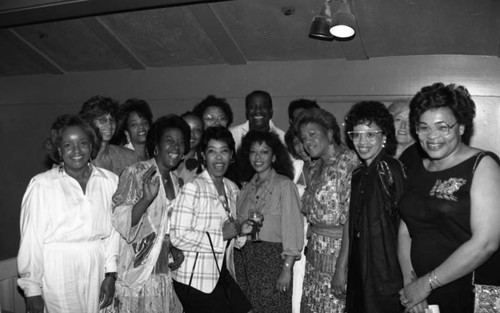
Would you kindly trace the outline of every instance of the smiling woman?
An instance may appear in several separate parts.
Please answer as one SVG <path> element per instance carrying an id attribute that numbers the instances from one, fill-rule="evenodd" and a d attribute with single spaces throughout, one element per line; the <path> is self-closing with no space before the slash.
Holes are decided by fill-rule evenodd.
<path id="1" fill-rule="evenodd" d="M 118 189 L 113 198 L 113 225 L 123 237 L 119 266 L 116 298 L 113 307 L 114 313 L 180 313 L 182 308 L 172 286 L 171 271 L 177 269 L 183 261 L 183 254 L 170 244 L 169 230 L 170 226 L 170 217 L 174 201 L 182 184 L 178 177 L 175 169 L 188 149 L 190 136 L 189 126 L 177 115 L 168 115 L 158 119 L 151 127 L 147 141 L 147 147 L 152 159 L 137 163 L 125 169 L 120 177 Z M 173 262 L 169 264 L 169 254 L 173 258 Z"/>
<path id="2" fill-rule="evenodd" d="M 347 233 L 345 229 L 347 220 L 350 197 L 352 171 L 358 166 L 359 161 L 355 153 L 342 144 L 340 138 L 340 128 L 334 116 L 327 111 L 320 109 L 311 109 L 303 112 L 294 124 L 294 130 L 298 134 L 306 151 L 313 158 L 309 176 L 310 181 L 302 197 L 302 210 L 308 220 L 310 235 L 308 239 L 306 255 L 306 263 L 301 312 L 343 312 L 345 305 L 345 289 L 347 274 L 347 242 L 344 243 Z"/>
<path id="3" fill-rule="evenodd" d="M 98 153 L 92 161 L 95 165 L 109 170 L 120 176 L 124 168 L 140 161 L 139 157 L 132 151 L 123 147 L 111 144 L 110 142 L 115 134 L 116 128 L 116 123 L 118 112 L 118 103 L 113 98 L 98 96 L 94 96 L 84 103 L 78 115 L 94 128 L 98 138 Z"/>
<path id="4" fill-rule="evenodd" d="M 406 176 L 403 165 L 392 157 L 397 145 L 393 118 L 383 103 L 372 101 L 355 103 L 345 117 L 345 129 L 348 146 L 354 147 L 363 164 L 353 172 L 349 213 L 349 256 L 348 265 L 349 273 L 347 287 L 346 311 L 360 313 L 398 313 L 403 310 L 398 300 L 398 293 L 403 283 L 397 256 L 398 224 L 400 220 L 398 206 L 406 186 Z"/>
<path id="5" fill-rule="evenodd" d="M 468 146 L 468 142 L 472 133 L 476 107 L 466 88 L 460 86 L 437 83 L 422 88 L 411 101 L 410 119 L 412 128 L 418 135 L 418 141 L 429 157 L 409 168 L 409 191 L 403 198 L 401 204 L 402 220 L 399 233 L 399 254 L 404 277 L 405 287 L 400 292 L 402 304 L 422 310 L 427 304 L 439 305 L 440 313 L 459 313 L 472 312 L 474 307 L 473 283 L 497 286 L 500 291 L 500 255 L 498 248 L 500 241 L 500 209 L 498 211 L 500 178 L 500 160 L 495 154 Z M 485 307 L 498 305 L 492 298 L 484 297 L 477 304 Z"/>
<path id="6" fill-rule="evenodd" d="M 26 297 L 27 311 L 32 313 L 53 312 L 96 312 L 112 303 L 117 265 L 119 236 L 111 225 L 111 197 L 116 188 L 118 177 L 113 173 L 90 164 L 96 137 L 93 129 L 78 117 L 66 115 L 58 118 L 58 128 L 56 129 L 55 144 L 60 165 L 34 177 L 27 189 L 22 202 L 21 223 L 21 241 L 18 258 L 19 285 L 23 290 Z"/>

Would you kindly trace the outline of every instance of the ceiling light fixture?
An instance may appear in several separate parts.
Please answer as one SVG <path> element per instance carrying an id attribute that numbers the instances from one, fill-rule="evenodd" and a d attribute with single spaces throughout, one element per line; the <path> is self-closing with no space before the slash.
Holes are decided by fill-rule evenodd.
<path id="1" fill-rule="evenodd" d="M 332 34 L 331 35 L 330 30 L 332 23 L 332 19 L 330 3 L 331 0 L 326 0 L 322 9 L 320 13 L 314 17 L 310 27 L 309 35 L 311 38 L 331 40 L 334 38 Z"/>
<path id="2" fill-rule="evenodd" d="M 347 40 L 353 38 L 355 34 L 355 19 L 350 10 L 347 0 L 326 0 L 320 13 L 313 18 L 310 29 L 309 36 L 313 38 L 327 40 L 331 40 L 335 38 Z M 334 8 L 334 13 L 332 18 L 332 9 L 329 3 L 332 3 Z"/>
<path id="3" fill-rule="evenodd" d="M 355 34 L 355 26 L 356 24 L 354 15 L 352 14 L 348 3 L 344 0 L 340 0 L 336 1 L 333 1 L 336 8 L 335 13 L 332 19 L 332 27 L 330 28 L 330 32 L 334 37 L 343 39 L 352 38 Z"/>

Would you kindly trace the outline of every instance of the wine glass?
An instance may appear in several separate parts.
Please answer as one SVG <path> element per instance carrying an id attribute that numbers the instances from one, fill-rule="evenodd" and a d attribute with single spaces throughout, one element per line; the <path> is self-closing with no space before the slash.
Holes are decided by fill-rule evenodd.
<path id="1" fill-rule="evenodd" d="M 250 210 L 248 216 L 249 220 L 251 220 L 256 223 L 257 226 L 260 227 L 262 226 L 264 218 L 263 214 L 258 210 Z M 259 241 L 259 231 L 255 232 L 252 232 L 252 241 Z"/>

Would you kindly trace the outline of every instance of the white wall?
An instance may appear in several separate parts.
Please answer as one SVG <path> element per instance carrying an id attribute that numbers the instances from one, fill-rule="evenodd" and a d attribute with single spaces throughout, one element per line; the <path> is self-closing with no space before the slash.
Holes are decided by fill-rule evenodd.
<path id="1" fill-rule="evenodd" d="M 5 152 L 1 154 L 0 171 L 0 187 L 0 208 L 2 215 L 0 222 L 0 260 L 15 256 L 19 239 L 18 232 L 19 208 L 22 196 L 30 178 L 44 169 L 42 143 L 53 120 L 58 114 L 76 112 L 85 100 L 96 94 L 107 95 L 122 100 L 132 97 L 143 98 L 149 102 L 156 116 L 168 113 L 183 113 L 209 94 L 227 98 L 232 105 L 236 123 L 244 121 L 244 96 L 255 89 L 262 89 L 270 92 L 274 100 L 274 120 L 281 129 L 288 127 L 287 106 L 291 100 L 301 97 L 316 99 L 340 120 L 353 102 L 361 100 L 372 100 L 389 101 L 397 97 L 414 95 L 422 86 L 438 82 L 462 84 L 468 88 L 477 104 L 476 133 L 471 144 L 500 154 L 499 140 L 500 128 L 497 122 L 500 116 L 500 63 L 497 57 L 457 56 L 415 56 L 378 58 L 362 61 L 350 61 L 340 60 L 252 63 L 240 66 L 219 65 L 209 66 L 150 69 L 142 71 L 116 71 L 74 74 L 0 78 L 0 141 Z"/>

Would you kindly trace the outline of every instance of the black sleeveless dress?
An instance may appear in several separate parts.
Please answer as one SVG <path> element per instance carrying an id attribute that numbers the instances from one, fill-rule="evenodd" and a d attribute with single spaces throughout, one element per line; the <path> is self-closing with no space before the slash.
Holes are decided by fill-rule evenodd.
<path id="1" fill-rule="evenodd" d="M 472 236 L 470 225 L 470 189 L 475 169 L 483 157 L 487 155 L 493 157 L 500 166 L 500 161 L 496 155 L 490 152 L 481 152 L 458 164 L 444 171 L 430 172 L 425 169 L 422 162 L 416 163 L 409 171 L 409 192 L 402 197 L 400 209 L 401 215 L 407 226 L 412 239 L 411 252 L 411 258 L 412 264 L 418 277 L 422 276 L 433 270 L 446 260 L 450 255 Z M 472 273 L 465 276 L 437 289 L 433 290 L 427 300 L 429 304 L 438 304 L 441 313 L 466 313 L 473 312 L 474 297 L 472 283 Z M 500 285 L 500 255 L 497 251 L 485 264 L 476 270 L 476 283 L 481 275 L 483 284 Z"/>

